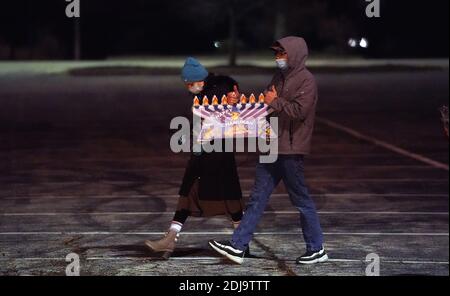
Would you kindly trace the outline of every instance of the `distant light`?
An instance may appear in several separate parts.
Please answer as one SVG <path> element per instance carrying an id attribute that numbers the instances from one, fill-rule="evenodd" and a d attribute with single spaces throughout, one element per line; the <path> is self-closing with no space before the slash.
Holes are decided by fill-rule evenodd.
<path id="1" fill-rule="evenodd" d="M 367 48 L 369 47 L 369 43 L 367 39 L 366 38 L 362 38 L 360 41 L 359 45 L 361 45 L 359 46 L 363 48 Z"/>
<path id="2" fill-rule="evenodd" d="M 217 41 L 214 42 L 214 47 L 216 48 L 220 48 L 221 46 L 221 42 Z"/>
<path id="3" fill-rule="evenodd" d="M 357 40 L 353 38 L 350 38 L 348 41 L 348 45 L 353 48 L 356 48 L 357 46 Z"/>

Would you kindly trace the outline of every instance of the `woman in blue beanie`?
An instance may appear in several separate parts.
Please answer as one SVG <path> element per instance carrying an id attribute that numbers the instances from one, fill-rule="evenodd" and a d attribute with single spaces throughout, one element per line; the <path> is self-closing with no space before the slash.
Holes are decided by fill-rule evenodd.
<path id="1" fill-rule="evenodd" d="M 161 254 L 164 259 L 168 259 L 174 251 L 176 243 L 182 228 L 189 216 L 202 217 L 208 217 L 220 215 L 226 215 L 230 217 L 234 228 L 238 227 L 243 215 L 242 193 L 239 180 L 234 153 L 220 152 L 207 153 L 203 152 L 199 154 L 191 154 L 179 193 L 180 197 L 173 220 L 165 237 L 157 241 L 146 241 L 145 244 L 154 252 Z M 181 76 L 185 86 L 192 96 L 207 96 L 211 98 L 215 95 L 220 97 L 225 93 L 230 103 L 237 103 L 239 96 L 238 83 L 230 77 L 210 74 L 200 62 L 194 58 L 188 58 L 182 70 Z"/>

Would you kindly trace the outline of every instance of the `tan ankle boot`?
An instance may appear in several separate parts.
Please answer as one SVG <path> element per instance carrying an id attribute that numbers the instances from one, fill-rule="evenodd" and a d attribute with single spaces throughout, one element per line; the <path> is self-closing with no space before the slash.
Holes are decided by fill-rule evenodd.
<path id="1" fill-rule="evenodd" d="M 177 232 L 172 230 L 168 230 L 170 231 L 165 235 L 165 237 L 160 240 L 156 241 L 148 241 L 150 240 L 145 241 L 145 245 L 153 251 L 153 252 L 158 253 L 162 253 L 162 258 L 166 259 L 166 260 L 170 258 L 171 254 L 174 252 L 176 244 L 177 241 L 179 236 Z"/>

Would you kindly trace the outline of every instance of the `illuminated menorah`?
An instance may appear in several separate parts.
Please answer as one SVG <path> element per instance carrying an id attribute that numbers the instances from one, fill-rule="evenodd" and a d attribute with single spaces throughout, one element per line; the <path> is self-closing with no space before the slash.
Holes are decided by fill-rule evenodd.
<path id="1" fill-rule="evenodd" d="M 193 103 L 193 113 L 205 120 L 199 140 L 202 141 L 208 141 L 214 138 L 243 137 L 265 137 L 271 134 L 273 137 L 274 133 L 269 132 L 270 127 L 267 122 L 266 117 L 274 111 L 270 106 L 265 103 L 265 96 L 261 93 L 258 98 L 253 94 L 248 98 L 243 94 L 237 104 L 229 104 L 227 96 L 222 96 L 220 104 L 217 96 L 213 96 L 211 103 L 209 99 L 206 95 L 200 105 L 200 99 L 196 96 Z"/>
<path id="2" fill-rule="evenodd" d="M 213 96 L 211 105 L 209 102 L 209 98 L 205 96 L 202 101 L 202 104 L 200 104 L 200 100 L 197 96 L 194 98 L 193 109 L 194 114 L 203 118 L 209 118 L 216 113 L 220 113 L 228 109 L 231 111 L 238 112 L 240 119 L 265 117 L 266 116 L 273 112 L 269 105 L 265 104 L 265 96 L 262 94 L 260 94 L 257 101 L 255 94 L 250 94 L 252 95 L 248 98 L 244 95 L 241 96 L 239 102 L 235 104 L 229 104 L 227 96 L 223 96 L 220 104 L 217 96 Z"/>

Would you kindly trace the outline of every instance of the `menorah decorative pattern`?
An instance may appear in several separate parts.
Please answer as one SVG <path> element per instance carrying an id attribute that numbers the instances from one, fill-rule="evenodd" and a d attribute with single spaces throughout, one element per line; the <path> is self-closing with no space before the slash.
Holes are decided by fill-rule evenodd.
<path id="1" fill-rule="evenodd" d="M 194 115 L 201 117 L 203 119 L 201 131 L 198 138 L 198 142 L 203 142 L 210 141 L 214 139 L 233 138 L 274 138 L 275 134 L 272 129 L 266 118 L 269 114 L 273 112 L 269 105 L 265 104 L 265 97 L 262 93 L 257 99 L 253 93 L 248 99 L 244 94 L 240 98 L 239 103 L 235 104 L 229 104 L 226 95 L 222 96 L 220 105 L 217 95 L 212 98 L 211 105 L 209 98 L 205 96 L 202 100 L 202 105 L 198 97 L 194 97 L 193 111 Z"/>

